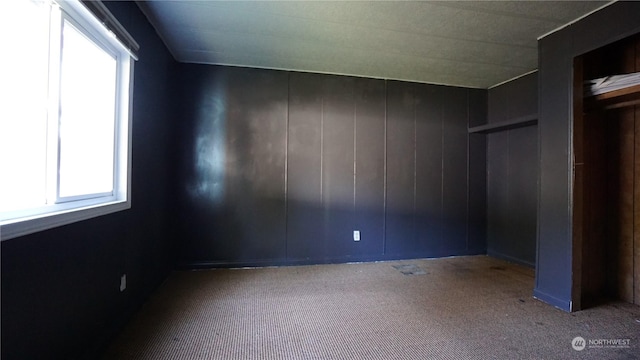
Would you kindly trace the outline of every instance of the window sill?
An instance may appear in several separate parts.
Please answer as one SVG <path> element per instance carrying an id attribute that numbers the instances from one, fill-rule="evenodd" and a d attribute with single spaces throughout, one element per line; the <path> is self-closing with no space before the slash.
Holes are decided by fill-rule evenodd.
<path id="1" fill-rule="evenodd" d="M 0 224 L 0 241 L 3 241 L 22 236 L 89 219 L 104 215 L 126 210 L 131 208 L 130 201 L 120 200 L 116 200 L 110 202 L 64 210 L 33 216 L 1 221 Z"/>

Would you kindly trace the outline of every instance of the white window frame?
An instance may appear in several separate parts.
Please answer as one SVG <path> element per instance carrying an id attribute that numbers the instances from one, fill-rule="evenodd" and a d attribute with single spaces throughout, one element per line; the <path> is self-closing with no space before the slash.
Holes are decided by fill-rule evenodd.
<path id="1" fill-rule="evenodd" d="M 40 207 L 5 213 L 0 218 L 0 237 L 2 241 L 72 223 L 124 210 L 131 209 L 131 143 L 132 125 L 131 116 L 135 57 L 86 7 L 76 0 L 57 1 L 62 13 L 58 21 L 66 19 L 103 49 L 116 53 L 118 78 L 116 82 L 116 117 L 114 167 L 114 192 L 97 197 L 81 198 L 77 200 L 69 199 Z M 55 142 L 54 147 L 58 146 L 57 129 L 48 130 L 53 137 Z M 52 104 L 49 111 L 55 111 L 54 118 L 58 118 L 56 104 Z M 61 24 L 53 22 L 52 31 L 58 25 L 58 37 Z M 54 73 L 50 72 L 49 77 L 56 76 L 59 69 L 52 69 Z M 57 88 L 54 92 L 57 102 Z M 54 170 L 57 178 L 57 164 Z M 48 157 L 52 150 L 48 150 Z"/>

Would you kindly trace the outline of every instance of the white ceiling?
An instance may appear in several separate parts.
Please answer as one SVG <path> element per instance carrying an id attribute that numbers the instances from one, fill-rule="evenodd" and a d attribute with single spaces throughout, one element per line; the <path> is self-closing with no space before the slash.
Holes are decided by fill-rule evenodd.
<path id="1" fill-rule="evenodd" d="M 180 62 L 214 64 L 338 74 L 480 88 L 487 88 L 537 69 L 537 38 L 607 4 L 599 1 L 288 1 L 178 1 L 152 0 L 138 3 L 175 58 Z"/>

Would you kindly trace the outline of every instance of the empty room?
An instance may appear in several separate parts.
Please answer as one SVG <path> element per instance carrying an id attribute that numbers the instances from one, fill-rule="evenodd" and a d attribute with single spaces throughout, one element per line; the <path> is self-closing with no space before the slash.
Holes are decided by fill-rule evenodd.
<path id="1" fill-rule="evenodd" d="M 8 0 L 1 15 L 4 44 L 0 138 L 1 359 L 640 359 L 640 1 L 142 1 Z"/>

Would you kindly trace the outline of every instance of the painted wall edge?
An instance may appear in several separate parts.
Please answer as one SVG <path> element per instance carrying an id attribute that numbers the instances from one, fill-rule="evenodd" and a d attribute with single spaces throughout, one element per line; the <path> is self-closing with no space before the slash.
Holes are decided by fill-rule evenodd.
<path id="1" fill-rule="evenodd" d="M 538 41 L 539 65 L 539 129 L 538 228 L 535 289 L 534 293 L 541 300 L 566 311 L 574 311 L 571 306 L 574 295 L 572 291 L 573 281 L 572 267 L 573 165 L 573 143 L 572 64 L 575 57 L 640 32 L 640 2 L 616 2 L 579 21 Z M 552 173 L 559 162 L 568 168 L 562 175 Z M 545 161 L 544 156 L 545 152 L 555 154 L 555 161 Z M 566 132 L 561 140 L 550 135 L 555 131 Z M 565 70 L 559 78 L 554 80 L 547 72 L 552 73 Z M 567 193 L 561 198 L 554 196 L 552 188 Z M 552 181 L 545 187 L 545 178 L 549 173 Z M 562 107 L 558 107 L 560 102 L 554 95 L 565 99 Z M 557 219 L 552 219 L 554 215 L 562 215 Z M 545 261 L 548 257 L 553 261 Z M 547 54 L 549 59 L 545 60 Z"/>

